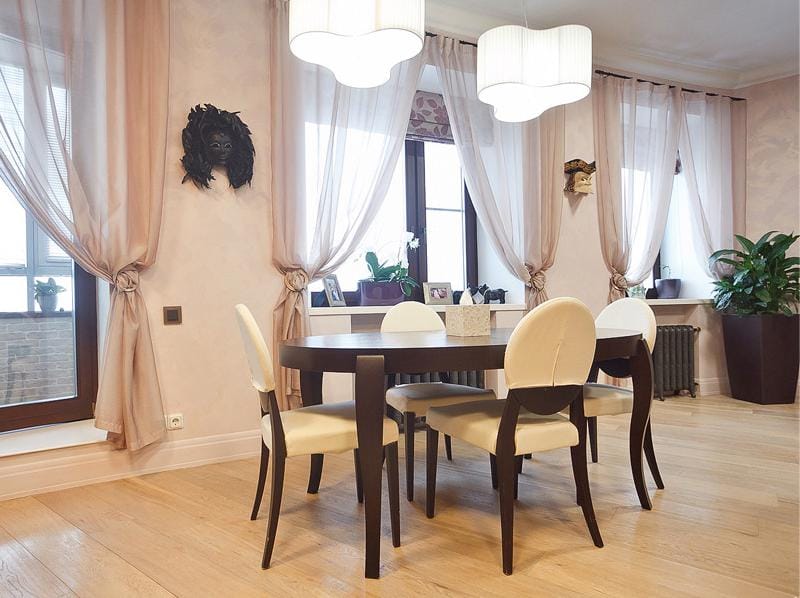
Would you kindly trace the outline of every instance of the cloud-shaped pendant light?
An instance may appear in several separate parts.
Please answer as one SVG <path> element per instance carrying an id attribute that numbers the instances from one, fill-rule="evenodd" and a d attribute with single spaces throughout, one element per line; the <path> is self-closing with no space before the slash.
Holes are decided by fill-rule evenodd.
<path id="1" fill-rule="evenodd" d="M 495 28 L 485 32 L 478 38 L 477 63 L 478 99 L 494 107 L 494 115 L 499 121 L 520 122 L 533 119 L 549 108 L 573 102 L 585 97 L 590 92 L 592 71 L 592 42 L 590 29 L 581 25 L 566 25 L 544 30 L 535 30 L 520 26 L 510 25 Z"/>
<path id="2" fill-rule="evenodd" d="M 302 60 L 323 66 L 331 70 L 339 82 L 350 87 L 365 88 L 378 86 L 388 81 L 393 66 L 418 54 L 424 46 L 424 34 L 425 0 L 291 0 L 289 7 L 289 42 L 292 53 Z"/>

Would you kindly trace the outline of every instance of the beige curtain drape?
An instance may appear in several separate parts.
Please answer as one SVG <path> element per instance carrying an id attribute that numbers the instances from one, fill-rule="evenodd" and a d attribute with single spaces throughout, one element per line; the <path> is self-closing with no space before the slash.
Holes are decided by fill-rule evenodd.
<path id="1" fill-rule="evenodd" d="M 478 100 L 476 79 L 477 59 L 475 47 L 444 36 L 438 36 L 430 46 L 431 58 L 437 69 L 449 118 L 467 186 L 478 217 L 497 255 L 508 270 L 526 285 L 526 304 L 529 309 L 546 300 L 545 271 L 553 265 L 559 237 L 563 202 L 564 120 L 564 106 L 550 109 L 535 120 L 524 123 L 503 123 L 493 117 L 491 107 Z"/>
<path id="2" fill-rule="evenodd" d="M 139 273 L 155 261 L 161 222 L 167 127 L 169 45 L 169 0 L 28 0 L 14 3 L 13 18 L 1 21 L 0 58 L 24 69 L 25 102 L 15 99 L 4 76 L 0 75 L 0 92 L 15 108 L 0 114 L 0 177 L 48 235 L 84 269 L 112 284 L 109 320 L 96 406 L 96 427 L 109 431 L 109 439 L 119 448 L 138 449 L 161 438 L 165 431 L 161 395 L 145 306 L 139 286 Z M 55 98 L 66 93 L 66 110 L 60 111 Z"/>
<path id="3" fill-rule="evenodd" d="M 667 86 L 608 76 L 594 76 L 592 91 L 595 153 L 597 165 L 596 183 L 602 256 L 610 273 L 608 301 L 613 301 L 624 296 L 628 287 L 641 283 L 652 269 L 664 235 L 674 176 L 681 122 L 681 98 L 679 89 Z"/>
<path id="4" fill-rule="evenodd" d="M 307 285 L 336 270 L 356 249 L 385 198 L 403 145 L 412 103 L 423 61 L 422 54 L 395 66 L 387 84 L 371 89 L 355 89 L 339 85 L 329 70 L 295 59 L 288 47 L 288 1 L 270 0 L 268 30 L 270 46 L 271 154 L 272 174 L 273 263 L 284 276 L 284 286 L 273 314 L 275 342 L 308 334 Z M 300 405 L 299 372 L 279 368 L 276 362 L 279 403 L 283 409 Z"/>

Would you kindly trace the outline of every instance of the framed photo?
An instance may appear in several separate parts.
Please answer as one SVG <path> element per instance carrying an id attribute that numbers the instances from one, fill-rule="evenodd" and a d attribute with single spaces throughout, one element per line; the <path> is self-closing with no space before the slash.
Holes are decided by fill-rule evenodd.
<path id="1" fill-rule="evenodd" d="M 337 276 L 334 274 L 323 277 L 323 285 L 328 304 L 331 307 L 345 307 L 346 305 L 343 292 L 340 287 Z"/>
<path id="2" fill-rule="evenodd" d="M 426 304 L 437 305 L 453 305 L 453 296 L 450 282 L 446 283 L 424 282 L 423 287 L 424 298 Z"/>

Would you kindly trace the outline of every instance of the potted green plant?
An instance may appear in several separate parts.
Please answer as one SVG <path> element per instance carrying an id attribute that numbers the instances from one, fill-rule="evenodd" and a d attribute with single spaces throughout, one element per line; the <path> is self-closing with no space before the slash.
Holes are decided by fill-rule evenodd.
<path id="1" fill-rule="evenodd" d="M 800 317 L 797 313 L 797 305 L 800 298 L 800 257 L 787 257 L 786 252 L 799 236 L 782 234 L 770 231 L 754 242 L 742 236 L 736 236 L 742 250 L 726 249 L 713 253 L 708 260 L 711 265 L 724 264 L 727 272 L 715 285 L 713 298 L 716 309 L 722 313 L 724 343 L 731 393 L 734 398 L 762 404 L 794 403 L 797 386 L 800 337 Z"/>
<path id="2" fill-rule="evenodd" d="M 407 259 L 404 252 L 408 249 L 417 249 L 419 241 L 413 238 L 403 245 L 396 261 L 388 262 L 381 262 L 374 251 L 369 251 L 364 255 L 370 274 L 368 278 L 359 281 L 360 304 L 364 306 L 381 305 L 395 305 L 411 294 L 413 287 L 419 287 L 417 281 L 408 274 Z"/>
<path id="3" fill-rule="evenodd" d="M 35 281 L 34 286 L 34 297 L 39 305 L 43 313 L 48 313 L 55 312 L 57 308 L 58 298 L 58 294 L 66 290 L 55 282 L 54 278 L 50 277 L 47 282 Z"/>

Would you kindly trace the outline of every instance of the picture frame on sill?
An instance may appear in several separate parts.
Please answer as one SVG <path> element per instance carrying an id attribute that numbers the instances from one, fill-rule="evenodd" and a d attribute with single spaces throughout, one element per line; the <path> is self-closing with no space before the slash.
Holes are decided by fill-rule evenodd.
<path id="1" fill-rule="evenodd" d="M 424 300 L 426 304 L 433 305 L 453 305 L 453 295 L 451 285 L 451 283 L 425 282 L 423 285 Z"/>
<path id="2" fill-rule="evenodd" d="M 323 277 L 323 285 L 328 306 L 333 307 L 346 307 L 346 302 L 337 277 L 335 274 L 334 274 Z"/>

